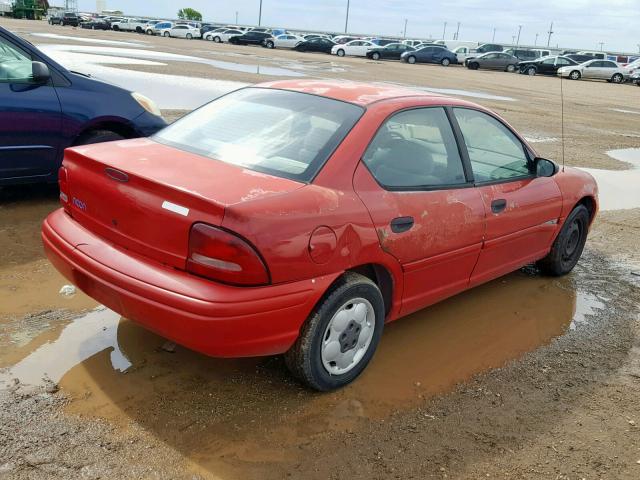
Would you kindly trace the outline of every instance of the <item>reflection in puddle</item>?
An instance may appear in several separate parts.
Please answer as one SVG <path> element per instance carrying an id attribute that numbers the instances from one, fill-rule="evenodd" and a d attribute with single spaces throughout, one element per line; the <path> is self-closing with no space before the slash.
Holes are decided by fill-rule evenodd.
<path id="1" fill-rule="evenodd" d="M 100 63 L 100 55 L 107 55 L 130 58 L 167 61 L 186 62 L 209 65 L 221 69 L 244 73 L 275 76 L 294 77 L 299 77 L 304 75 L 302 73 L 282 68 L 222 61 L 199 57 L 149 50 L 141 50 L 122 48 L 67 45 L 41 45 L 40 48 L 44 50 L 47 54 L 54 56 L 60 52 L 69 53 L 82 53 L 96 55 L 95 63 Z M 59 62 L 66 66 L 62 61 Z"/>
<path id="2" fill-rule="evenodd" d="M 224 94 L 247 85 L 240 82 L 207 79 L 155 73 L 151 74 L 144 72 L 110 67 L 102 64 L 143 65 L 164 65 L 155 61 L 165 57 L 157 52 L 145 52 L 154 60 L 110 55 L 94 55 L 82 53 L 71 53 L 54 45 L 43 45 L 39 48 L 66 67 L 72 70 L 78 70 L 130 90 L 140 92 L 155 101 L 161 109 L 189 110 L 194 109 Z M 122 49 L 112 48 L 108 51 L 117 52 Z M 90 51 L 96 48 L 87 47 Z"/>
<path id="3" fill-rule="evenodd" d="M 16 377 L 23 383 L 39 383 L 45 375 L 60 383 L 61 389 L 73 399 L 68 408 L 70 412 L 81 416 L 106 418 L 118 424 L 127 424 L 133 420 L 206 470 L 247 479 L 246 470 L 271 462 L 280 462 L 300 455 L 299 447 L 330 431 L 356 428 L 363 418 L 385 417 L 395 410 L 416 404 L 429 395 L 444 391 L 480 372 L 501 366 L 575 328 L 577 332 L 603 304 L 604 300 L 568 288 L 567 281 L 531 276 L 518 272 L 462 294 L 387 326 L 378 351 L 364 374 L 353 384 L 337 392 L 319 394 L 306 390 L 290 379 L 280 358 L 213 359 L 179 347 L 172 353 L 161 351 L 163 339 L 108 310 L 96 310 L 75 320 L 64 328 L 57 339 L 42 346 L 0 376 L 5 383 Z"/>
<path id="4" fill-rule="evenodd" d="M 618 171 L 600 169 L 582 168 L 594 177 L 598 185 L 599 190 L 600 210 L 614 210 L 636 208 L 640 207 L 640 148 L 630 148 L 626 149 L 613 150 L 606 152 L 610 157 L 623 162 L 629 163 L 634 167 L 630 170 L 616 170 Z"/>
<path id="5" fill-rule="evenodd" d="M 503 101 L 514 102 L 518 100 L 510 97 L 494 95 L 489 93 L 472 91 L 458 89 L 438 88 L 428 87 L 398 83 L 390 82 L 377 82 L 383 84 L 389 84 L 408 87 L 412 89 L 434 93 L 438 94 L 459 96 L 477 98 L 489 100 Z"/>
<path id="6" fill-rule="evenodd" d="M 52 33 L 29 33 L 29 35 L 37 37 L 64 40 L 68 40 L 85 43 L 90 43 L 108 45 L 114 45 L 134 47 L 141 48 L 141 47 L 146 48 L 147 47 L 146 42 L 132 42 L 108 40 L 84 37 L 69 36 Z"/>

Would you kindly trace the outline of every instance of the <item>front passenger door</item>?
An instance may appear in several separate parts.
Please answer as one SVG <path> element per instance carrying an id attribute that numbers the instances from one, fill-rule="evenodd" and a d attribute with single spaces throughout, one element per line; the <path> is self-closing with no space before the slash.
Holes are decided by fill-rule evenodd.
<path id="1" fill-rule="evenodd" d="M 486 228 L 483 247 L 471 279 L 471 285 L 479 284 L 515 270 L 547 255 L 557 229 L 562 207 L 561 193 L 553 177 L 537 177 L 533 169 L 533 162 L 526 147 L 512 131 L 498 119 L 487 113 L 469 108 L 455 107 L 453 111 L 463 137 L 463 143 L 473 174 L 475 184 L 482 197 L 486 214 Z"/>
<path id="2" fill-rule="evenodd" d="M 17 178 L 35 178 L 53 173 L 57 168 L 57 162 L 61 145 L 61 106 L 51 80 L 45 84 L 34 83 L 32 72 L 32 54 L 0 34 L 0 126 L 0 181 Z"/>

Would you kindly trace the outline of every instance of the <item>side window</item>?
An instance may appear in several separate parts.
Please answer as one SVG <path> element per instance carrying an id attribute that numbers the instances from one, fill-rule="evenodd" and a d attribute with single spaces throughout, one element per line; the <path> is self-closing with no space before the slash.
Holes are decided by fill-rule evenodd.
<path id="1" fill-rule="evenodd" d="M 5 83 L 29 83 L 32 79 L 32 58 L 28 53 L 4 39 L 0 36 L 0 82 Z"/>
<path id="2" fill-rule="evenodd" d="M 454 108 L 454 113 L 460 127 L 469 156 L 475 180 L 479 182 L 502 180 L 530 175 L 529 162 L 522 143 L 508 128 L 490 115 L 472 109 Z"/>
<path id="3" fill-rule="evenodd" d="M 557 63 L 557 64 L 561 64 L 561 60 L 559 58 L 556 62 L 556 59 L 552 58 L 548 59 L 547 59 L 542 62 L 541 63 L 545 65 L 553 65 Z"/>
<path id="4" fill-rule="evenodd" d="M 443 108 L 421 108 L 397 113 L 383 124 L 372 141 L 364 155 L 363 160 L 376 180 L 385 187 L 392 189 L 416 190 L 431 187 L 461 185 L 466 183 L 463 167 L 453 132 L 447 116 Z"/>

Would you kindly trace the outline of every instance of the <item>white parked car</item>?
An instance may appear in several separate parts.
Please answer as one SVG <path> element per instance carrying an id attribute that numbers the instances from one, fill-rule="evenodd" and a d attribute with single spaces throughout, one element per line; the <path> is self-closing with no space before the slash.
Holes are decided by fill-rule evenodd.
<path id="1" fill-rule="evenodd" d="M 228 42 L 230 37 L 235 36 L 243 35 L 245 32 L 241 30 L 237 29 L 228 29 L 221 32 L 207 32 L 204 37 L 204 39 L 220 43 Z"/>
<path id="2" fill-rule="evenodd" d="M 357 56 L 366 56 L 367 51 L 374 48 L 379 48 L 379 46 L 369 41 L 361 40 L 353 40 L 353 41 L 343 44 L 336 45 L 332 47 L 331 53 L 342 57 L 346 55 Z"/>
<path id="3" fill-rule="evenodd" d="M 199 28 L 196 28 L 190 25 L 180 24 L 182 25 L 174 25 L 173 27 L 162 30 L 162 36 L 166 37 L 185 38 L 187 39 L 200 38 L 201 36 Z"/>
<path id="4" fill-rule="evenodd" d="M 457 57 L 460 64 L 464 64 L 466 59 L 478 55 L 477 50 L 473 48 L 466 46 L 459 46 L 453 50 Z"/>
<path id="5" fill-rule="evenodd" d="M 636 71 L 640 71 L 640 59 L 637 59 L 632 62 L 627 64 L 622 68 L 625 70 L 625 74 L 630 76 L 634 74 Z"/>
<path id="6" fill-rule="evenodd" d="M 265 40 L 264 45 L 268 48 L 293 48 L 300 42 L 304 41 L 304 38 L 295 35 L 289 34 L 282 34 Z"/>
<path id="7" fill-rule="evenodd" d="M 149 20 L 145 19 L 133 18 L 125 18 L 118 22 L 111 23 L 111 29 L 118 31 L 123 31 L 144 32 L 146 24 Z"/>
<path id="8" fill-rule="evenodd" d="M 582 78 L 589 79 L 599 79 L 614 83 L 623 83 L 626 77 L 625 70 L 615 62 L 607 60 L 594 59 L 578 65 L 569 66 L 558 69 L 558 75 L 574 80 L 578 80 Z"/>

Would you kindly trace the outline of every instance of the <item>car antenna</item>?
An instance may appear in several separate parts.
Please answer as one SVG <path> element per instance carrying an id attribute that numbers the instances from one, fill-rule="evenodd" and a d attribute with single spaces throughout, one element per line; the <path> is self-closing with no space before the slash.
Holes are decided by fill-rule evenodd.
<path id="1" fill-rule="evenodd" d="M 562 168 L 562 172 L 566 171 L 565 170 L 565 144 L 564 121 L 564 106 L 563 83 L 563 78 L 561 74 L 560 79 L 560 83 L 561 105 L 561 148 Z"/>

